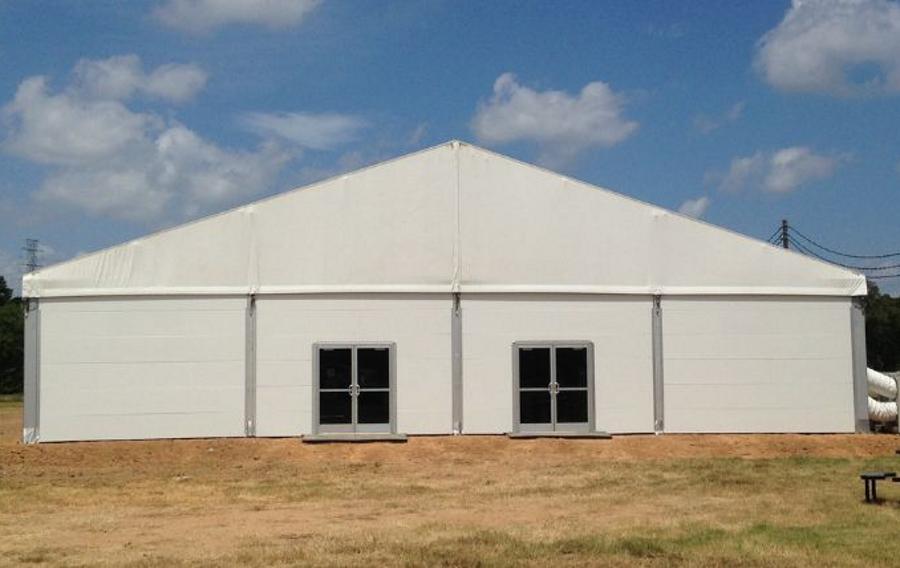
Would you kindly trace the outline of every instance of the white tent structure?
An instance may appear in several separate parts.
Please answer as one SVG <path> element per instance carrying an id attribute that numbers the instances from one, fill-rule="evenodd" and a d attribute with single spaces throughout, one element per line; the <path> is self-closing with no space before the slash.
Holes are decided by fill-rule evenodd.
<path id="1" fill-rule="evenodd" d="M 866 428 L 867 396 L 863 318 L 855 298 L 867 292 L 861 275 L 463 143 L 454 141 L 34 272 L 23 279 L 27 299 L 25 442 L 179 437 L 416 434 L 719 432 L 850 432 Z"/>

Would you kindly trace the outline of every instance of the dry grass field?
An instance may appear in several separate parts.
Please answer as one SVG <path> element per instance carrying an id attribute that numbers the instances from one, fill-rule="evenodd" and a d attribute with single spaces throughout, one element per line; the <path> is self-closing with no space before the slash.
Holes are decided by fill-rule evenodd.
<path id="1" fill-rule="evenodd" d="M 883 484 L 881 506 L 864 505 L 858 472 L 872 468 L 900 469 L 900 459 L 894 453 L 900 442 L 895 436 L 622 436 L 609 441 L 548 440 L 512 441 L 502 437 L 414 438 L 407 444 L 307 446 L 295 440 L 203 440 L 53 444 L 25 447 L 20 444 L 21 402 L 0 399 L 0 564 L 181 566 L 186 565 L 408 565 L 412 566 L 571 565 L 673 565 L 896 566 L 900 560 L 900 484 Z"/>

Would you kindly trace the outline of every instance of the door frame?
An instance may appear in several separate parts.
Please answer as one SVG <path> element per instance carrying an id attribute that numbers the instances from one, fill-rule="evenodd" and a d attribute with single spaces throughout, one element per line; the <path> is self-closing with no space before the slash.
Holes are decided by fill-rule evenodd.
<path id="1" fill-rule="evenodd" d="M 586 340 L 549 341 L 529 340 L 527 341 L 515 341 L 512 345 L 512 371 L 513 379 L 512 383 L 513 415 L 513 433 L 527 432 L 542 433 L 562 432 L 579 433 L 591 432 L 595 431 L 595 409 L 594 353 L 593 342 Z M 521 424 L 519 358 L 519 348 L 550 348 L 550 360 L 551 383 L 554 379 L 556 374 L 555 361 L 555 352 L 556 348 L 586 348 L 587 364 L 587 388 L 588 418 L 587 423 L 578 425 L 573 427 L 571 422 L 565 431 L 557 429 L 555 406 L 551 400 L 551 418 L 550 431 L 542 428 L 543 424 L 534 426 Z"/>
<path id="2" fill-rule="evenodd" d="M 367 424 L 359 425 L 357 415 L 359 390 L 357 384 L 357 349 L 362 348 L 382 348 L 388 350 L 389 358 L 389 421 L 387 433 L 397 433 L 396 412 L 396 342 L 376 341 L 333 342 L 313 342 L 312 349 L 313 374 L 311 378 L 312 392 L 311 432 L 315 434 L 326 433 L 378 433 L 386 431 L 378 425 Z M 353 398 L 351 423 L 346 425 L 326 425 L 324 432 L 319 422 L 320 366 L 319 353 L 321 349 L 351 349 L 351 386 L 355 388 L 357 394 Z"/>

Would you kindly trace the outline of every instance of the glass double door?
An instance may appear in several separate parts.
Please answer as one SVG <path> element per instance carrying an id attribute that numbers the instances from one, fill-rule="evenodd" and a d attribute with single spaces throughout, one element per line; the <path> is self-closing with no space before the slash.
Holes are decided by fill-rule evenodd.
<path id="1" fill-rule="evenodd" d="M 369 432 L 392 432 L 392 350 L 390 345 L 369 345 L 321 346 L 317 347 L 318 386 L 317 399 L 317 428 L 320 433 Z"/>
<path id="2" fill-rule="evenodd" d="M 516 344 L 516 427 L 519 432 L 586 432 L 591 430 L 593 413 L 592 392 L 593 387 L 591 346 L 587 344 Z"/>

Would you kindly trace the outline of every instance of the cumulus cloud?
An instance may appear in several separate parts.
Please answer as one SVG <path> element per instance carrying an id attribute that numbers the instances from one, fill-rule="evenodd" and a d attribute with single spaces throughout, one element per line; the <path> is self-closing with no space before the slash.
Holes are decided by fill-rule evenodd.
<path id="1" fill-rule="evenodd" d="M 167 0 L 154 10 L 155 17 L 165 25 L 184 32 L 197 34 L 206 33 L 217 28 L 234 24 L 252 24 L 265 26 L 271 29 L 282 29 L 297 25 L 320 4 L 319 0 Z"/>
<path id="2" fill-rule="evenodd" d="M 765 80 L 776 88 L 788 91 L 824 93 L 839 96 L 867 94 L 900 94 L 900 4 L 891 0 L 794 0 L 791 7 L 779 25 L 763 36 L 758 45 L 755 67 Z"/>
<path id="3" fill-rule="evenodd" d="M 705 196 L 694 199 L 689 199 L 683 202 L 678 208 L 678 212 L 691 217 L 698 218 L 698 219 L 703 217 L 711 204 L 711 200 Z"/>
<path id="4" fill-rule="evenodd" d="M 774 152 L 758 152 L 749 156 L 734 158 L 726 173 L 711 172 L 707 177 L 708 182 L 717 183 L 720 189 L 731 192 L 737 192 L 749 187 L 755 187 L 773 193 L 789 193 L 810 182 L 829 178 L 833 175 L 843 158 L 839 156 L 816 155 L 809 147 L 798 146 L 781 149 Z"/>
<path id="5" fill-rule="evenodd" d="M 711 116 L 704 114 L 697 115 L 694 119 L 694 127 L 703 134 L 708 134 L 728 124 L 738 121 L 742 116 L 745 106 L 745 102 L 741 101 L 731 106 L 728 110 L 718 116 Z"/>
<path id="6" fill-rule="evenodd" d="M 562 91 L 538 91 L 520 84 L 512 73 L 505 73 L 495 81 L 491 98 L 479 104 L 471 126 L 476 136 L 483 143 L 498 144 L 520 141 L 535 142 L 540 150 L 540 161 L 544 163 L 559 164 L 572 159 L 584 151 L 594 147 L 612 147 L 630 136 L 638 129 L 638 123 L 627 119 L 623 115 L 625 102 L 623 96 L 615 92 L 605 83 L 597 81 L 585 85 L 579 94 L 572 95 Z"/>
<path id="7" fill-rule="evenodd" d="M 770 160 L 770 168 L 764 180 L 764 187 L 769 191 L 781 193 L 791 192 L 801 185 L 810 181 L 824 179 L 832 176 L 840 160 L 835 157 L 816 155 L 807 147 L 793 147 L 780 150 L 773 154 Z"/>
<path id="8" fill-rule="evenodd" d="M 84 99 L 69 92 L 54 94 L 48 92 L 46 77 L 37 76 L 26 79 L 20 84 L 12 101 L 4 107 L 2 111 L 8 134 L 4 147 L 12 153 L 39 163 L 56 164 L 73 164 L 106 158 L 123 148 L 144 139 L 149 131 L 158 124 L 158 119 L 150 115 L 133 113 L 118 101 Z"/>
<path id="9" fill-rule="evenodd" d="M 109 163 L 89 163 L 76 168 L 66 168 L 48 177 L 35 197 L 42 202 L 70 204 L 93 214 L 139 221 L 156 220 L 175 210 L 181 217 L 188 217 L 256 195 L 263 190 L 291 156 L 271 143 L 251 152 L 225 150 L 205 140 L 189 129 L 176 123 L 158 132 L 145 150 L 121 156 Z"/>
<path id="10" fill-rule="evenodd" d="M 148 73 L 144 72 L 140 58 L 135 55 L 123 55 L 101 60 L 80 60 L 74 71 L 74 91 L 89 98 L 104 99 L 126 99 L 137 93 L 174 102 L 183 102 L 190 99 L 204 88 L 208 77 L 204 71 L 195 65 L 187 64 L 164 64 Z"/>
<path id="11" fill-rule="evenodd" d="M 330 150 L 341 144 L 357 139 L 360 132 L 367 125 L 366 121 L 356 116 L 333 113 L 314 114 L 310 113 L 265 113 L 257 112 L 244 115 L 240 121 L 246 128 L 262 136 L 279 138 L 305 148 L 316 150 Z"/>
<path id="12" fill-rule="evenodd" d="M 52 169 L 35 196 L 39 202 L 74 206 L 93 214 L 140 221 L 154 222 L 166 215 L 190 216 L 255 195 L 262 191 L 291 156 L 273 142 L 264 142 L 254 151 L 228 150 L 210 142 L 176 121 L 163 119 L 151 113 L 132 111 L 119 99 L 138 91 L 174 92 L 153 79 L 153 73 L 139 75 L 140 81 L 122 79 L 122 65 L 115 64 L 97 72 L 112 60 L 79 62 L 71 84 L 58 93 L 51 92 L 44 77 L 31 77 L 21 82 L 14 99 L 1 110 L 9 131 L 3 149 L 34 162 L 50 165 Z"/>

